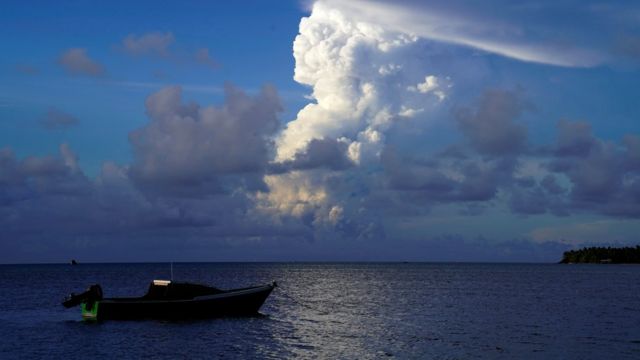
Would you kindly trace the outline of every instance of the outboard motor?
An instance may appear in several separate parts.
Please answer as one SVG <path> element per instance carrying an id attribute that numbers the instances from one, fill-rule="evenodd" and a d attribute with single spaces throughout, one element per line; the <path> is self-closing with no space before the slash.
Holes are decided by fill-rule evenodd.
<path id="1" fill-rule="evenodd" d="M 62 305 L 68 308 L 73 307 L 85 302 L 92 304 L 96 301 L 102 300 L 103 296 L 102 290 L 99 284 L 94 284 L 89 287 L 86 291 L 80 294 L 76 294 L 72 293 L 63 301 Z"/>

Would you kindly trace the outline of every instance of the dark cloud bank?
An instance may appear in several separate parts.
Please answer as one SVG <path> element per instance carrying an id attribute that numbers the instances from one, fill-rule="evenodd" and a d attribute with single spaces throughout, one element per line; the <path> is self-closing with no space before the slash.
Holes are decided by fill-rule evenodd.
<path id="1" fill-rule="evenodd" d="M 518 91 L 489 90 L 480 96 L 475 105 L 453 109 L 452 116 L 464 140 L 433 154 L 408 154 L 399 152 L 393 144 L 388 144 L 382 154 L 379 168 L 358 168 L 348 159 L 346 145 L 334 140 L 316 139 L 290 161 L 274 164 L 274 138 L 280 130 L 278 114 L 282 109 L 276 90 L 268 86 L 252 97 L 229 85 L 222 105 L 205 107 L 182 100 L 180 87 L 167 87 L 148 97 L 145 104 L 149 123 L 128 135 L 134 155 L 133 163 L 123 166 L 106 161 L 98 177 L 88 178 L 79 167 L 77 155 L 64 143 L 55 156 L 17 158 L 10 148 L 0 149 L 0 214 L 2 262 L 25 261 L 61 261 L 74 257 L 95 261 L 214 260 L 512 260 L 533 261 L 554 259 L 567 246 L 551 241 L 541 245 L 522 238 L 498 244 L 482 237 L 466 239 L 454 233 L 426 239 L 395 242 L 394 233 L 385 235 L 384 220 L 423 214 L 440 205 L 455 205 L 464 216 L 476 216 L 493 207 L 506 204 L 510 212 L 521 216 L 591 214 L 622 218 L 640 218 L 640 137 L 628 134 L 619 144 L 597 139 L 586 121 L 559 121 L 555 143 L 543 145 L 532 144 L 518 116 L 532 108 Z M 312 216 L 274 215 L 259 211 L 257 193 L 269 192 L 264 175 L 289 173 L 297 171 L 313 172 L 330 190 L 327 196 L 343 206 L 330 211 L 327 227 Z M 76 119 L 55 111 L 47 117 L 52 128 L 74 124 Z M 523 175 L 523 166 L 535 162 L 540 173 Z"/>
<path id="2" fill-rule="evenodd" d="M 594 136 L 588 123 L 580 121 L 559 121 L 556 142 L 549 145 L 537 146 L 529 142 L 526 128 L 517 122 L 518 115 L 530 107 L 517 92 L 490 90 L 482 95 L 475 107 L 458 109 L 453 113 L 458 126 L 468 143 L 468 147 L 452 147 L 426 160 L 407 157 L 400 158 L 388 148 L 383 159 L 390 187 L 399 191 L 412 193 L 411 198 L 434 202 L 488 202 L 494 200 L 501 193 L 509 199 L 510 210 L 514 213 L 528 215 L 549 213 L 560 216 L 572 214 L 587 213 L 634 218 L 640 217 L 640 169 L 638 161 L 640 154 L 640 137 L 636 135 L 626 135 L 621 143 L 614 143 L 601 140 Z M 539 176 L 518 176 L 518 171 L 527 162 L 533 161 L 540 165 Z M 458 176 L 446 176 L 453 170 Z"/>

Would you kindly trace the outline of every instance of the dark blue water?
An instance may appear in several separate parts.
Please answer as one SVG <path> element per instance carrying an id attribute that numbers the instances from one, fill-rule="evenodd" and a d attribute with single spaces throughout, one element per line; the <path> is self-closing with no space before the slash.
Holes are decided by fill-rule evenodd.
<path id="1" fill-rule="evenodd" d="M 174 278 L 216 285 L 223 288 L 243 287 L 277 280 L 279 285 L 260 311 L 265 316 L 177 322 L 150 321 L 87 323 L 80 321 L 79 308 L 64 309 L 59 302 L 68 292 L 84 290 L 91 283 L 101 283 L 106 296 L 143 295 L 151 279 L 169 277 L 169 264 L 48 265 L 0 266 L 0 358 L 197 358 L 277 358 L 300 357 L 363 359 L 371 358 L 512 359 L 640 359 L 640 266 L 620 265 L 433 264 L 174 264 Z"/>

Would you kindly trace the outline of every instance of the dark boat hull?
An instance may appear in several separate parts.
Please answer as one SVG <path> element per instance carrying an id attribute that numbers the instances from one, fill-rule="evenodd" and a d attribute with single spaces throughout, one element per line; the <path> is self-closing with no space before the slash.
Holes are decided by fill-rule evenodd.
<path id="1" fill-rule="evenodd" d="M 255 315 L 275 286 L 275 284 L 227 291 L 213 295 L 198 296 L 192 299 L 178 300 L 149 300 L 142 298 L 106 298 L 95 303 L 88 312 L 83 305 L 83 315 L 84 319 L 107 320 L 165 319 L 189 319 L 210 318 L 226 316 L 238 316 Z"/>

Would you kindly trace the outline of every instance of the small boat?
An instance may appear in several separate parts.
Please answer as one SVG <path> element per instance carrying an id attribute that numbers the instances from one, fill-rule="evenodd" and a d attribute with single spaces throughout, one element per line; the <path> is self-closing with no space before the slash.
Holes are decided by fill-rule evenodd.
<path id="1" fill-rule="evenodd" d="M 146 294 L 142 297 L 120 298 L 103 298 L 102 289 L 98 284 L 90 286 L 87 291 L 80 294 L 70 294 L 62 304 L 68 308 L 80 305 L 83 319 L 88 320 L 123 320 L 146 319 L 192 319 L 228 316 L 257 315 L 259 309 L 272 291 L 277 286 L 276 282 L 266 285 L 228 290 L 222 290 L 211 286 L 182 282 L 175 282 L 167 280 L 153 280 Z"/>

